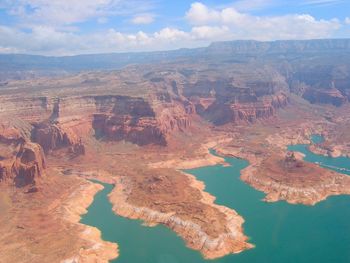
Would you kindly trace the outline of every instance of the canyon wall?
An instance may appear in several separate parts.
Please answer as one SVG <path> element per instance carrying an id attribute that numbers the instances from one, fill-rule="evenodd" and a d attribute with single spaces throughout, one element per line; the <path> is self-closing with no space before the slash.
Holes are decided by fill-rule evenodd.
<path id="1" fill-rule="evenodd" d="M 318 40 L 288 41 L 273 41 L 269 42 L 253 41 L 237 41 L 215 42 L 207 47 L 192 49 L 183 49 L 171 51 L 145 53 L 115 54 L 102 54 L 65 57 L 49 57 L 18 55 L 1 55 L 0 67 L 2 71 L 0 75 L 0 87 L 5 88 L 11 85 L 10 79 L 32 79 L 38 76 L 65 76 L 69 73 L 75 73 L 88 70 L 105 69 L 116 69 L 128 65 L 134 65 L 124 69 L 122 74 L 131 72 L 136 75 L 138 71 L 143 72 L 149 82 L 154 83 L 164 79 L 163 73 L 167 68 L 181 73 L 187 78 L 197 74 L 201 69 L 203 74 L 209 75 L 207 79 L 198 79 L 198 89 L 194 92 L 193 88 L 184 90 L 184 97 L 192 96 L 209 97 L 204 95 L 212 90 L 210 86 L 215 82 L 224 90 L 230 82 L 245 79 L 246 86 L 260 90 L 264 87 L 272 88 L 265 83 L 273 83 L 269 79 L 276 77 L 276 71 L 282 76 L 289 85 L 290 91 L 295 91 L 294 83 L 298 81 L 300 85 L 306 88 L 301 92 L 296 93 L 312 103 L 325 103 L 340 106 L 350 99 L 350 51 L 350 39 L 320 39 Z M 92 77 L 82 84 L 99 85 L 98 78 Z M 211 79 L 212 74 L 216 74 L 220 77 Z M 45 104 L 45 95 L 40 103 Z M 249 79 L 253 79 L 253 85 L 249 84 Z M 137 80 L 141 76 L 135 76 L 133 80 Z M 126 88 L 133 88 L 131 84 Z M 143 63 L 149 63 L 146 67 Z"/>
<path id="2" fill-rule="evenodd" d="M 308 88 L 309 89 L 306 89 L 303 95 L 303 97 L 311 103 L 331 104 L 335 106 L 340 106 L 347 102 L 347 97 L 342 94 L 339 90 L 335 89 L 324 90 Z"/>
<path id="3" fill-rule="evenodd" d="M 212 122 L 217 125 L 222 125 L 228 123 L 252 123 L 258 120 L 265 120 L 270 118 L 274 116 L 277 110 L 284 107 L 288 104 L 288 97 L 283 93 L 271 96 L 267 96 L 261 99 L 256 99 L 250 102 L 242 102 L 236 101 L 230 102 L 225 102 L 217 100 L 212 104 L 203 112 L 203 116 Z"/>
<path id="4" fill-rule="evenodd" d="M 277 109 L 284 107 L 289 103 L 287 84 L 279 73 L 268 68 L 259 68 L 248 74 L 244 75 L 245 69 L 241 67 L 237 72 L 225 67 L 209 72 L 202 69 L 194 70 L 190 72 L 164 67 L 163 71 L 153 67 L 149 73 L 146 68 L 139 71 L 95 74 L 84 74 L 65 78 L 51 82 L 44 79 L 34 82 L 15 82 L 9 85 L 8 90 L 4 88 L 5 96 L 1 96 L 0 115 L 6 118 L 16 117 L 34 126 L 31 132 L 31 141 L 40 144 L 46 153 L 63 148 L 68 148 L 73 155 L 85 154 L 84 142 L 93 136 L 98 140 L 127 141 L 141 146 L 151 144 L 166 146 L 174 133 L 184 133 L 193 127 L 193 122 L 197 122 L 201 117 L 215 125 L 220 125 L 228 123 L 250 123 L 260 120 L 265 120 L 274 116 Z M 101 95 L 96 95 L 96 87 L 87 80 L 96 77 L 96 83 L 103 83 Z M 130 95 L 116 95 L 113 89 L 123 88 L 122 93 L 128 86 Z M 39 91 L 28 97 L 25 93 L 29 84 Z M 64 92 L 56 93 L 60 82 L 64 91 L 72 95 L 63 95 Z M 22 92 L 20 96 L 11 95 L 13 85 L 16 94 L 17 90 Z M 109 91 L 105 91 L 109 85 L 117 85 Z M 85 91 L 83 96 L 78 92 L 75 87 Z M 131 86 L 131 76 L 134 81 Z"/>
<path id="5" fill-rule="evenodd" d="M 45 168 L 46 166 L 44 153 L 40 145 L 32 142 L 21 136 L 20 132 L 15 128 L 2 125 L 0 131 L 0 147 L 1 151 L 0 158 L 0 182 L 3 182 L 14 185 L 19 188 L 29 186 L 33 186 L 32 191 L 36 190 L 35 186 L 38 180 L 45 175 Z"/>
<path id="6" fill-rule="evenodd" d="M 55 98 L 46 97 L 28 98 L 6 98 L 2 99 L 2 106 L 0 109 L 0 116 L 8 117 L 14 116 L 32 124 L 33 128 L 31 137 L 33 141 L 40 144 L 46 152 L 65 147 L 69 147 L 73 151 L 84 152 L 83 145 L 84 139 L 94 134 L 97 139 L 114 140 L 125 140 L 140 145 L 152 144 L 167 145 L 167 136 L 173 132 L 178 131 L 183 131 L 190 126 L 190 120 L 191 116 L 194 112 L 188 103 L 170 98 L 166 100 L 160 97 L 151 102 L 145 98 L 128 96 L 106 95 L 101 96 L 82 96 Z"/>
<path id="7" fill-rule="evenodd" d="M 207 120 L 216 125 L 221 125 L 229 123 L 252 123 L 258 120 L 265 120 L 273 117 L 278 109 L 287 106 L 289 101 L 287 84 L 278 73 L 273 73 L 276 75 L 270 79 L 268 73 L 264 74 L 266 70 L 262 70 L 241 76 L 241 72 L 226 72 L 231 76 L 223 80 L 221 76 L 215 78 L 203 75 L 198 76 L 200 79 L 188 87 L 183 93 L 192 101 L 195 106 L 197 113 Z M 264 79 L 259 77 L 266 74 L 268 77 Z"/>

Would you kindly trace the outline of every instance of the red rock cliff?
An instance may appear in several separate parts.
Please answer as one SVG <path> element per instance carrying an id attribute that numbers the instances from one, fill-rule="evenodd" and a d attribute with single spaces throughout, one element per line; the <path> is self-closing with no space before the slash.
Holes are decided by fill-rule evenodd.
<path id="1" fill-rule="evenodd" d="M 72 131 L 68 128 L 62 128 L 59 124 L 47 123 L 39 123 L 41 124 L 36 124 L 33 130 L 32 135 L 32 140 L 37 143 L 40 144 L 46 153 L 52 150 L 58 149 L 64 147 L 70 147 L 71 153 L 83 154 L 85 151 L 84 146 L 81 142 L 81 139 Z"/>
<path id="2" fill-rule="evenodd" d="M 251 123 L 257 120 L 262 119 L 267 119 L 273 116 L 278 108 L 285 107 L 288 103 L 288 97 L 283 93 L 278 94 L 270 96 L 266 96 L 259 100 L 242 102 L 238 100 L 231 102 L 222 102 L 221 100 L 217 100 L 206 109 L 205 110 L 203 116 L 217 125 L 222 125 L 231 122 L 237 123 L 241 122 L 246 123 Z"/>
<path id="3" fill-rule="evenodd" d="M 342 95 L 340 91 L 334 88 L 332 89 L 317 89 L 307 88 L 303 94 L 303 98 L 311 102 L 311 103 L 315 103 L 332 104 L 336 106 L 340 106 L 343 104 L 347 102 L 347 97 Z"/>
<path id="4" fill-rule="evenodd" d="M 141 98 L 121 97 L 117 97 L 113 100 L 114 106 L 111 110 L 107 110 L 102 113 L 97 113 L 93 115 L 93 127 L 97 138 L 103 138 L 113 140 L 125 140 L 140 145 L 152 144 L 167 145 L 167 136 L 174 131 L 183 131 L 190 126 L 190 120 L 189 115 L 194 114 L 194 108 L 189 102 L 176 101 L 166 96 L 159 96 L 153 100 L 151 105 L 147 100 Z"/>
<path id="5" fill-rule="evenodd" d="M 0 182 L 5 182 L 13 184 L 17 187 L 24 187 L 30 185 L 35 185 L 38 179 L 45 175 L 45 157 L 42 149 L 40 145 L 35 143 L 30 142 L 21 136 L 19 131 L 14 128 L 9 128 L 1 127 L 0 134 L 0 146 L 1 150 L 0 163 Z"/>

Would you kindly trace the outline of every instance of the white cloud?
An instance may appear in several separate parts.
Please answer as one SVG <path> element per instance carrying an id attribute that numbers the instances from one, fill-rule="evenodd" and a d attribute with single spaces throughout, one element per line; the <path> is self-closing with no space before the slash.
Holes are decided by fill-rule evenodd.
<path id="1" fill-rule="evenodd" d="M 267 40 L 325 38 L 334 35 L 343 24 L 336 19 L 327 20 L 317 19 L 308 14 L 293 14 L 281 16 L 255 16 L 238 10 L 233 7 L 212 8 L 198 2 L 192 4 L 185 17 L 192 27 L 187 30 L 171 27 L 166 27 L 156 32 L 148 33 L 141 31 L 134 33 L 125 33 L 113 28 L 105 30 L 87 33 L 82 33 L 76 25 L 62 25 L 62 20 L 54 18 L 55 22 L 61 21 L 59 26 L 53 23 L 32 24 L 30 30 L 19 27 L 0 26 L 0 53 L 7 53 L 11 52 L 53 55 L 67 55 L 89 53 L 138 51 L 164 50 L 185 47 L 196 47 L 206 45 L 213 41 L 243 39 Z M 84 0 L 88 2 L 99 3 L 103 8 L 96 8 L 94 4 L 95 11 L 84 11 L 78 16 L 67 15 L 72 18 L 68 21 L 78 21 L 93 16 L 95 20 L 106 18 L 105 5 L 118 0 Z M 137 24 L 151 22 L 154 16 L 147 17 L 148 12 L 139 12 L 143 15 L 133 17 Z M 38 3 L 49 2 L 45 0 L 16 0 L 20 1 L 29 1 Z M 103 9 L 100 16 L 91 15 Z M 27 16 L 34 15 L 28 11 L 16 11 L 25 12 Z M 349 17 L 343 23 L 349 23 Z M 33 11 L 36 16 L 39 11 Z M 51 0 L 55 2 L 61 2 L 58 0 Z M 77 3 L 83 0 L 76 0 Z M 137 0 L 128 0 L 132 2 Z M 60 1 L 66 3 L 67 1 Z"/>
<path id="2" fill-rule="evenodd" d="M 0 26 L 0 34 L 2 37 L 0 41 L 0 45 L 4 48 L 11 48 L 16 50 L 16 53 L 29 53 L 52 54 L 53 51 L 61 54 L 69 50 L 68 46 L 73 46 L 71 47 L 77 48 L 82 47 L 83 42 L 80 43 L 79 38 L 76 34 L 72 33 L 62 32 L 57 31 L 53 28 L 44 26 L 38 26 L 33 28 L 31 32 L 23 32 L 23 31 L 4 26 Z"/>
<path id="3" fill-rule="evenodd" d="M 191 24 L 197 26 L 226 27 L 225 31 L 221 37 L 228 36 L 233 39 L 249 39 L 264 40 L 287 39 L 300 39 L 321 38 L 328 37 L 340 27 L 341 25 L 339 21 L 335 19 L 329 20 L 318 20 L 307 14 L 295 14 L 280 16 L 255 16 L 240 12 L 233 7 L 218 9 L 210 8 L 199 2 L 197 2 L 192 4 L 188 12 L 186 13 L 186 17 Z"/>
<path id="4" fill-rule="evenodd" d="M 200 25 L 216 22 L 220 21 L 220 16 L 222 15 L 218 11 L 210 9 L 205 5 L 199 2 L 196 2 L 192 4 L 190 10 L 186 13 L 186 17 L 189 21 L 191 24 Z"/>
<path id="5" fill-rule="evenodd" d="M 133 34 L 122 33 L 113 29 L 101 32 L 89 34 L 79 34 L 72 32 L 64 32 L 55 30 L 53 27 L 41 26 L 33 28 L 32 32 L 26 32 L 5 26 L 0 26 L 0 53 L 7 53 L 11 52 L 18 53 L 25 53 L 51 55 L 69 55 L 87 53 L 120 52 L 133 51 L 142 51 L 159 50 L 179 48 L 185 46 L 193 45 L 190 41 L 191 39 L 190 34 L 180 30 L 172 28 L 164 28 L 161 30 L 150 34 L 140 31 Z"/>
<path id="6" fill-rule="evenodd" d="M 163 29 L 158 32 L 154 33 L 154 38 L 159 40 L 168 41 L 175 41 L 183 39 L 188 37 L 188 33 L 185 32 L 177 29 L 167 27 Z"/>
<path id="7" fill-rule="evenodd" d="M 192 39 L 199 40 L 201 40 L 214 41 L 218 39 L 223 40 L 227 40 L 231 39 L 231 34 L 230 29 L 226 26 L 197 26 L 192 28 L 191 35 Z"/>
<path id="8" fill-rule="evenodd" d="M 346 17 L 345 20 L 345 24 L 346 24 L 350 25 L 350 17 Z"/>
<path id="9" fill-rule="evenodd" d="M 145 24 L 150 24 L 154 22 L 154 15 L 150 14 L 143 14 L 135 16 L 134 16 L 131 21 L 134 24 L 140 25 Z"/>

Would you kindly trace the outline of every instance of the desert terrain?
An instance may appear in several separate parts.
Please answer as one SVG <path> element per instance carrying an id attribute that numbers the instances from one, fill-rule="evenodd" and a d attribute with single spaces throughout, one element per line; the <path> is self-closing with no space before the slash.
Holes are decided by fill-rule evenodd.
<path id="1" fill-rule="evenodd" d="M 288 152 L 287 146 L 291 144 L 309 144 L 313 152 L 331 156 L 350 156 L 349 132 L 350 122 L 350 64 L 343 52 L 350 50 L 350 40 L 321 40 L 317 41 L 286 42 L 279 46 L 266 42 L 215 43 L 194 58 L 183 56 L 147 65 L 131 65 L 119 70 L 89 71 L 59 75 L 38 76 L 34 78 L 16 79 L 12 75 L 2 83 L 0 91 L 0 201 L 1 259 L 5 262 L 42 262 L 43 254 L 48 262 L 106 262 L 118 256 L 118 245 L 103 241 L 97 229 L 78 223 L 101 186 L 89 180 L 93 179 L 114 184 L 115 188 L 109 196 L 114 212 L 124 217 L 143 220 L 146 225 L 164 224 L 184 239 L 188 247 L 200 251 L 205 258 L 211 259 L 253 248 L 243 229 L 244 218 L 232 209 L 217 205 L 214 197 L 206 193 L 204 184 L 181 170 L 209 165 L 225 164 L 223 158 L 210 154 L 209 149 L 215 149 L 220 156 L 231 156 L 247 159 L 250 164 L 242 173 L 241 180 L 266 194 L 265 201 L 272 202 L 283 200 L 292 204 L 314 205 L 332 195 L 350 194 L 350 177 L 304 161 L 300 154 Z M 313 134 L 323 135 L 325 142 L 313 145 L 309 138 Z"/>

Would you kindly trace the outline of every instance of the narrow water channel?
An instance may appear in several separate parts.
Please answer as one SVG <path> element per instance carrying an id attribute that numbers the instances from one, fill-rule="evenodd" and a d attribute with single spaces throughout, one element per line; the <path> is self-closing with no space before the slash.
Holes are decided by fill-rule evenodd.
<path id="1" fill-rule="evenodd" d="M 328 263 L 332 262 L 343 263 L 350 263 L 350 196 L 340 196 L 332 197 L 314 206 L 290 205 L 285 202 L 267 203 L 260 200 L 265 196 L 244 183 L 239 179 L 240 171 L 248 165 L 247 161 L 234 158 L 225 158 L 230 167 L 218 165 L 189 170 L 185 171 L 191 173 L 206 184 L 206 191 L 217 197 L 216 203 L 232 208 L 245 218 L 244 228 L 255 248 L 236 255 L 231 255 L 215 260 L 204 260 L 199 253 L 185 247 L 184 242 L 174 232 L 163 226 L 149 227 L 142 226 L 142 221 L 127 219 L 114 214 L 108 196 L 114 186 L 107 184 L 102 184 L 105 188 L 96 195 L 92 204 L 89 208 L 87 214 L 83 216 L 81 223 L 94 226 L 101 230 L 103 239 L 118 243 L 121 255 L 113 262 L 128 263 L 199 263 L 203 262 L 220 263 L 250 263 L 254 262 L 283 263 L 308 262 Z M 315 155 L 308 151 L 306 145 L 290 146 L 290 150 L 300 151 L 306 154 L 305 161 L 326 163 L 326 157 Z M 345 166 L 350 163 L 350 159 L 345 158 Z M 329 161 L 334 162 L 333 158 L 329 158 Z"/>
<path id="2" fill-rule="evenodd" d="M 325 168 L 333 170 L 337 172 L 345 174 L 350 175 L 350 158 L 344 157 L 340 157 L 334 158 L 326 156 L 315 154 L 309 151 L 308 149 L 308 145 L 306 144 L 299 144 L 295 145 L 290 145 L 287 150 L 300 152 L 305 155 L 304 160 L 309 162 L 316 163 L 321 166 Z M 322 136 L 317 135 L 313 135 L 311 138 L 312 142 L 318 144 L 316 143 L 321 143 L 323 140 Z"/>

